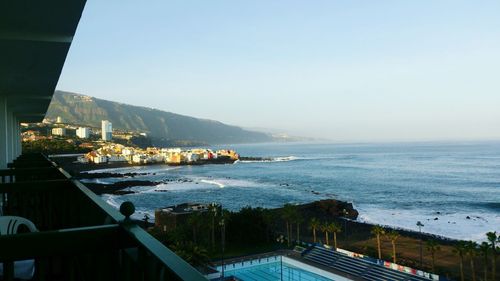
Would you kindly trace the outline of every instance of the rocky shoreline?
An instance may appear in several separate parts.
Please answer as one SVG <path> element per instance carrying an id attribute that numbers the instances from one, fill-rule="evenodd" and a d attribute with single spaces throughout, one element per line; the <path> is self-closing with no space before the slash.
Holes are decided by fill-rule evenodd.
<path id="1" fill-rule="evenodd" d="M 123 173 L 104 172 L 94 173 L 89 173 L 90 170 L 99 170 L 130 167 L 138 166 L 126 163 L 100 164 L 87 164 L 75 163 L 77 157 L 61 157 L 54 160 L 77 179 L 121 178 L 126 179 L 131 179 L 108 184 L 85 182 L 85 185 L 95 193 L 99 195 L 106 194 L 120 195 L 136 193 L 127 189 L 138 186 L 155 186 L 161 184 L 167 184 L 174 181 L 189 181 L 189 179 L 168 179 L 160 181 L 138 180 L 134 179 L 135 177 L 149 175 L 153 175 L 156 173 L 137 173 L 133 172 Z M 319 218 L 333 218 L 344 221 L 350 232 L 364 233 L 364 236 L 368 236 L 371 229 L 375 224 L 356 221 L 359 214 L 350 203 L 332 199 L 326 199 L 300 205 L 298 206 L 304 214 L 305 218 L 313 215 Z M 419 238 L 421 234 L 424 239 L 431 239 L 439 241 L 444 244 L 454 244 L 457 240 L 437 235 L 425 233 L 420 234 L 416 231 L 389 226 L 383 227 L 394 229 L 401 233 L 402 235 L 414 238 Z M 257 157 L 242 157 L 242 161 L 271 161 L 273 158 Z M 321 195 L 321 193 L 313 190 L 307 190 L 314 194 Z M 348 215 L 343 214 L 343 209 L 347 210 Z M 169 192 L 166 190 L 158 190 L 158 192 Z M 334 194 L 327 194 L 327 196 L 335 197 Z M 288 185 L 286 182 L 281 185 Z"/>
<path id="2" fill-rule="evenodd" d="M 88 182 L 84 184 L 93 192 L 98 195 L 107 194 L 119 195 L 132 194 L 136 192 L 127 190 L 124 190 L 131 187 L 140 186 L 156 186 L 162 182 L 147 181 L 139 180 L 127 180 L 125 181 L 121 181 L 110 184 L 92 183 Z"/>

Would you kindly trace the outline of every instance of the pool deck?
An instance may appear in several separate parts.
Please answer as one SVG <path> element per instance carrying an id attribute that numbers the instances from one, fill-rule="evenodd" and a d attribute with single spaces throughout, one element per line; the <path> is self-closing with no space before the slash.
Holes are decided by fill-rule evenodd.
<path id="1" fill-rule="evenodd" d="M 260 258 L 264 258 L 276 256 L 285 256 L 289 258 L 294 259 L 302 263 L 307 264 L 312 266 L 337 275 L 350 279 L 354 281 L 366 281 L 356 276 L 355 276 L 333 269 L 333 268 L 321 265 L 302 258 L 301 254 L 292 250 L 278 250 L 276 251 L 258 254 L 239 257 L 227 259 L 224 259 L 224 264 L 229 264 L 258 259 Z M 219 266 L 223 263 L 221 260 L 213 262 L 215 266 Z"/>

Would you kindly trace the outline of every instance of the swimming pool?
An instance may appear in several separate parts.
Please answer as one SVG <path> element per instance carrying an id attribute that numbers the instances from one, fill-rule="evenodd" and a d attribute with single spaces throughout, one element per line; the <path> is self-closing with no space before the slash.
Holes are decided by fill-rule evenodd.
<path id="1" fill-rule="evenodd" d="M 243 281 L 299 281 L 346 281 L 351 280 L 344 277 L 340 276 L 334 274 L 284 256 L 274 256 L 272 257 L 268 257 L 224 265 L 224 277 L 233 276 Z M 220 271 L 223 269 L 219 266 L 217 269 Z M 211 280 L 217 280 L 215 277 Z"/>

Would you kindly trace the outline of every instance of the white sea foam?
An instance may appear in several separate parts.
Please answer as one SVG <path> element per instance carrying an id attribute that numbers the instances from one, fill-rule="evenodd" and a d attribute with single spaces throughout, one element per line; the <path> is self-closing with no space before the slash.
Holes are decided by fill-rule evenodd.
<path id="1" fill-rule="evenodd" d="M 222 178 L 191 177 L 190 177 L 185 181 L 182 180 L 159 184 L 155 186 L 137 186 L 131 187 L 124 190 L 129 190 L 138 193 L 148 193 L 168 191 L 184 191 L 197 190 L 218 188 L 243 187 L 264 187 L 268 185 L 257 182 L 245 180 Z"/>
<path id="2" fill-rule="evenodd" d="M 80 181 L 84 183 L 88 183 L 105 184 L 111 184 L 114 182 L 109 180 L 110 179 L 104 180 L 100 178 L 95 178 L 93 179 L 80 179 Z"/>
<path id="3" fill-rule="evenodd" d="M 124 202 L 118 198 L 118 196 L 106 194 L 102 195 L 103 200 L 105 200 L 108 204 L 117 209 L 119 209 L 120 205 Z"/>
<path id="4" fill-rule="evenodd" d="M 285 157 L 278 157 L 274 158 L 274 161 L 279 162 L 284 162 L 298 160 L 299 158 L 300 157 L 292 156 L 289 156 Z"/>
<path id="5" fill-rule="evenodd" d="M 117 168 L 99 169 L 87 171 L 84 172 L 91 174 L 106 173 L 126 174 L 127 173 L 155 173 L 173 170 L 181 168 L 181 166 L 156 165 L 152 166 L 134 166 Z"/>
<path id="6" fill-rule="evenodd" d="M 132 216 L 131 216 L 133 219 L 142 220 L 146 214 L 149 216 L 149 222 L 154 222 L 154 209 L 139 208 L 138 207 Z M 103 200 L 104 200 L 110 205 L 116 209 L 119 209 L 121 204 L 125 201 L 121 196 L 115 195 L 102 195 Z"/>
<path id="7" fill-rule="evenodd" d="M 98 169 L 86 171 L 84 172 L 90 174 L 101 173 L 114 173 L 121 174 L 133 172 L 137 172 L 139 170 L 143 169 L 143 166 L 129 166 L 131 167 L 114 168 Z"/>
<path id="8" fill-rule="evenodd" d="M 414 209 L 408 210 L 382 209 L 376 206 L 354 206 L 360 212 L 359 221 L 389 226 L 417 231 L 416 221 L 421 221 L 424 225 L 422 231 L 428 233 L 456 239 L 480 241 L 485 240 L 485 233 L 492 231 L 500 231 L 500 214 L 491 212 L 440 212 L 429 210 L 420 210 Z"/>
<path id="9" fill-rule="evenodd" d="M 224 188 L 225 186 L 224 184 L 217 181 L 211 180 L 207 180 L 204 179 L 200 180 L 200 182 L 214 185 L 218 186 L 220 188 Z"/>
<path id="10" fill-rule="evenodd" d="M 234 163 L 260 163 L 279 162 L 285 162 L 297 160 L 301 159 L 303 159 L 295 156 L 286 156 L 284 157 L 276 157 L 267 159 L 257 160 L 240 160 L 237 162 Z"/>

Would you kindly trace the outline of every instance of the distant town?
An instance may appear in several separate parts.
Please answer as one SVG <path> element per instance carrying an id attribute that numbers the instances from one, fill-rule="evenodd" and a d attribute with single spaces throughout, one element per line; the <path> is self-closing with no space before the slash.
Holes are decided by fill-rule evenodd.
<path id="1" fill-rule="evenodd" d="M 83 163 L 95 163 L 93 164 L 127 162 L 130 164 L 152 164 L 163 163 L 171 165 L 213 164 L 218 164 L 233 163 L 239 159 L 239 155 L 233 150 L 222 150 L 212 151 L 211 149 L 201 148 L 183 150 L 180 148 L 163 148 L 149 147 L 145 149 L 135 148 L 113 143 L 109 143 L 96 150 L 90 152 L 78 158 L 78 162 Z"/>
<path id="2" fill-rule="evenodd" d="M 171 165 L 221 164 L 228 163 L 233 163 L 239 159 L 239 155 L 233 150 L 219 150 L 215 151 L 205 148 L 183 149 L 177 147 L 173 148 L 161 148 L 146 146 L 143 148 L 130 142 L 135 138 L 146 138 L 148 134 L 144 133 L 118 131 L 114 131 L 111 121 L 105 120 L 101 120 L 101 128 L 93 128 L 74 125 L 64 123 L 62 117 L 58 117 L 54 120 L 44 119 L 42 123 L 30 124 L 21 124 L 25 129 L 22 134 L 23 142 L 26 144 L 32 142 L 47 140 L 58 140 L 72 145 L 76 148 L 74 152 L 86 153 L 76 159 L 81 164 L 125 163 L 142 165 L 145 164 L 154 164 L 163 163 Z"/>
<path id="3" fill-rule="evenodd" d="M 107 120 L 102 120 L 100 128 L 96 127 L 92 127 L 66 123 L 60 116 L 55 119 L 44 118 L 43 122 L 37 123 L 21 123 L 23 147 L 29 148 L 35 144 L 41 143 L 44 146 L 59 144 L 58 146 L 73 147 L 64 153 L 73 152 L 88 152 L 96 149 L 100 147 L 104 144 L 112 141 L 124 145 L 144 147 L 151 146 L 151 142 L 146 133 L 120 130 L 113 130 L 112 123 Z M 53 150 L 57 151 L 57 147 Z"/>

